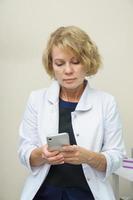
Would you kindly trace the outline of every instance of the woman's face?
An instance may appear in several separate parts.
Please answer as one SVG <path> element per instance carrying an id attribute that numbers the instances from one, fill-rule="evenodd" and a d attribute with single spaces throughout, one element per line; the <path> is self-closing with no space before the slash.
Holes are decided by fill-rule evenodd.
<path id="1" fill-rule="evenodd" d="M 82 83 L 83 85 L 84 78 L 85 80 L 86 72 L 85 67 L 81 63 L 80 61 L 71 50 L 64 50 L 55 46 L 52 51 L 52 63 L 54 75 L 57 80 L 62 87 L 69 90 L 73 90 L 78 88 Z"/>

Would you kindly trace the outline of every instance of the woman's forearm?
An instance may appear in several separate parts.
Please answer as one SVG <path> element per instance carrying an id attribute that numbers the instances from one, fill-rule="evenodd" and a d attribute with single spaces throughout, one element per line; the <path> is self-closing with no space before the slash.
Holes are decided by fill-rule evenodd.
<path id="1" fill-rule="evenodd" d="M 88 152 L 87 160 L 87 164 L 88 164 L 92 167 L 99 171 L 101 171 L 105 172 L 106 171 L 107 163 L 105 156 L 103 154 L 95 152 Z"/>
<path id="2" fill-rule="evenodd" d="M 35 166 L 39 166 L 45 164 L 45 160 L 42 156 L 42 147 L 39 147 L 35 149 L 31 152 L 30 159 L 30 163 L 32 167 Z"/>

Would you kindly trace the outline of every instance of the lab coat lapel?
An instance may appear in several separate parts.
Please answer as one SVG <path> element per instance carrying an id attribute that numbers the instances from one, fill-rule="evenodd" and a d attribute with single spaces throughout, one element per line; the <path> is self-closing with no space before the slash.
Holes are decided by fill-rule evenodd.
<path id="1" fill-rule="evenodd" d="M 47 143 L 46 142 L 46 136 L 52 135 L 54 134 L 58 134 L 59 115 L 59 108 L 58 110 L 59 103 L 58 105 L 59 99 L 59 90 L 60 88 L 58 83 L 56 82 L 58 81 L 53 81 L 52 85 L 49 87 L 46 93 L 42 106 L 40 121 L 41 121 L 41 127 L 40 136 L 43 144 Z"/>

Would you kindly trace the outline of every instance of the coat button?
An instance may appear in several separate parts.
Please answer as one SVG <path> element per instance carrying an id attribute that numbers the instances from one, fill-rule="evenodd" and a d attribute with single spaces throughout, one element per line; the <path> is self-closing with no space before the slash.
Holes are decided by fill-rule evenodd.
<path id="1" fill-rule="evenodd" d="M 76 136 L 79 137 L 79 134 L 77 132 Z"/>

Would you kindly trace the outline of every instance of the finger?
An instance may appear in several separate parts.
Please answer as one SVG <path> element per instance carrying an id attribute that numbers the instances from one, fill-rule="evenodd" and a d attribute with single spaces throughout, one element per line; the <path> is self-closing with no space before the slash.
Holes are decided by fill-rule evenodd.
<path id="1" fill-rule="evenodd" d="M 76 152 L 70 151 L 65 151 L 63 152 L 62 153 L 63 157 L 66 158 L 70 158 L 70 157 L 74 158 L 76 156 L 75 153 Z"/>
<path id="2" fill-rule="evenodd" d="M 55 159 L 50 159 L 49 164 L 55 165 L 58 164 L 64 164 L 64 157 L 63 159 L 53 160 Z"/>
<path id="3" fill-rule="evenodd" d="M 64 163 L 75 164 L 81 164 L 79 160 L 78 159 L 68 158 L 64 158 Z"/>
<path id="4" fill-rule="evenodd" d="M 53 157 L 59 154 L 59 151 L 46 151 L 45 154 L 47 157 Z"/>
<path id="5" fill-rule="evenodd" d="M 64 159 L 60 159 L 60 160 L 53 161 L 51 164 L 64 164 Z"/>
<path id="6" fill-rule="evenodd" d="M 70 145 L 68 146 L 63 146 L 62 149 L 64 151 L 76 151 L 77 149 L 77 145 Z"/>
<path id="7" fill-rule="evenodd" d="M 48 160 L 50 162 L 55 162 L 58 161 L 56 162 L 64 160 L 63 154 L 62 156 L 61 154 L 53 157 L 49 157 Z"/>

